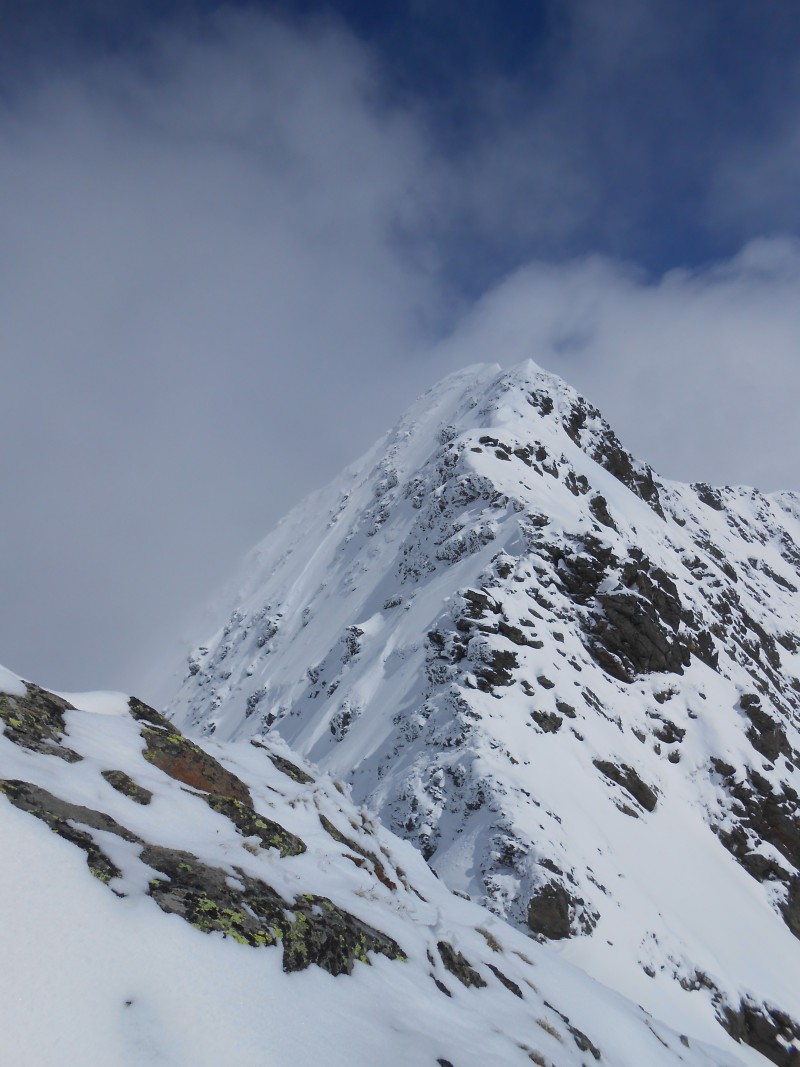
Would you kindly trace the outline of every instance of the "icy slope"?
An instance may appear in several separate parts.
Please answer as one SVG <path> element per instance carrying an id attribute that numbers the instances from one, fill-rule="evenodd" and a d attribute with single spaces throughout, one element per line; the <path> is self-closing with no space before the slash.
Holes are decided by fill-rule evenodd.
<path id="1" fill-rule="evenodd" d="M 170 713 L 184 729 L 225 739 L 280 733 L 292 746 L 352 784 L 354 797 L 418 847 L 450 887 L 471 895 L 520 927 L 561 944 L 563 955 L 678 1026 L 690 1013 L 702 1024 L 714 1018 L 780 1063 L 796 1063 L 800 1053 L 786 1046 L 800 1029 L 800 860 L 798 707 L 800 703 L 800 500 L 794 495 L 667 483 L 628 454 L 598 412 L 561 381 L 529 363 L 506 373 L 495 366 L 472 367 L 441 382 L 364 459 L 290 515 L 247 561 L 243 582 L 224 628 L 195 652 Z"/>
<path id="2" fill-rule="evenodd" d="M 29 1067 L 145 1065 L 271 1067 L 402 1067 L 608 1064 L 617 1067 L 732 1067 L 762 1060 L 720 1031 L 716 1049 L 672 1030 L 476 905 L 450 894 L 412 847 L 383 830 L 348 800 L 340 783 L 290 760 L 283 744 L 193 745 L 151 708 L 118 695 L 81 695 L 83 710 L 4 671 L 0 675 L 0 827 L 4 849 L 0 880 L 3 963 L 0 973 L 3 1062 Z"/>

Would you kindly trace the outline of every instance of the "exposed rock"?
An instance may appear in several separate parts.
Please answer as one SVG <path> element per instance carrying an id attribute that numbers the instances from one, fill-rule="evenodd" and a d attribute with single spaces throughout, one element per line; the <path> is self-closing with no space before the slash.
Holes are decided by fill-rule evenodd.
<path id="1" fill-rule="evenodd" d="M 212 809 L 226 816 L 245 837 L 259 837 L 264 848 L 276 848 L 283 857 L 299 855 L 306 851 L 306 846 L 303 841 L 276 822 L 258 813 L 251 807 L 232 797 L 218 794 L 200 794 Z"/>
<path id="2" fill-rule="evenodd" d="M 141 722 L 170 731 L 176 730 L 176 727 L 168 719 L 155 709 L 132 695 L 128 701 L 128 707 L 131 715 L 136 721 Z"/>
<path id="3" fill-rule="evenodd" d="M 544 712 L 536 710 L 531 712 L 531 716 L 540 728 L 546 733 L 553 733 L 558 731 L 561 727 L 563 723 L 562 717 L 552 712 Z"/>
<path id="4" fill-rule="evenodd" d="M 604 776 L 621 787 L 635 800 L 648 811 L 652 812 L 655 808 L 657 803 L 657 792 L 642 781 L 635 769 L 625 764 L 615 764 L 611 761 L 594 759 L 593 763 Z"/>
<path id="5" fill-rule="evenodd" d="M 527 922 L 532 932 L 552 940 L 560 940 L 570 937 L 572 933 L 573 900 L 562 885 L 549 881 L 533 895 L 528 903 Z"/>
<path id="6" fill-rule="evenodd" d="M 644 501 L 663 519 L 664 515 L 658 491 L 651 468 L 637 463 L 623 447 L 616 435 L 597 409 L 579 396 L 572 406 L 568 417 L 562 420 L 566 432 L 577 445 L 585 450 L 587 454 Z M 588 422 L 601 429 L 584 444 L 583 433 Z"/>
<path id="7" fill-rule="evenodd" d="M 140 731 L 146 743 L 145 758 L 169 776 L 195 789 L 235 800 L 252 809 L 252 800 L 248 787 L 232 772 L 227 770 L 214 758 L 185 737 L 167 720 L 162 719 L 164 725 L 158 724 L 153 727 L 146 726 Z M 154 722 L 150 717 L 145 722 Z"/>
<path id="8" fill-rule="evenodd" d="M 546 1005 L 563 1021 L 580 1051 L 585 1052 L 589 1052 L 596 1061 L 602 1058 L 600 1050 L 588 1036 L 584 1032 L 572 1025 L 568 1016 L 554 1008 L 551 1004 Z"/>
<path id="9" fill-rule="evenodd" d="M 488 967 L 503 985 L 517 997 L 523 1000 L 523 994 L 521 989 L 518 984 L 509 979 L 501 970 L 491 963 L 487 963 Z"/>
<path id="10" fill-rule="evenodd" d="M 598 602 L 603 610 L 604 618 L 596 618 L 593 631 L 598 643 L 613 655 L 618 657 L 631 673 L 644 673 L 663 671 L 680 674 L 688 664 L 690 654 L 687 640 L 664 624 L 663 617 L 654 603 L 643 595 L 622 590 L 598 595 Z"/>
<path id="11" fill-rule="evenodd" d="M 615 530 L 617 529 L 616 525 L 608 510 L 607 502 L 605 498 L 599 494 L 592 497 L 589 502 L 589 509 L 592 514 L 602 525 Z"/>
<path id="12" fill-rule="evenodd" d="M 447 941 L 438 941 L 437 947 L 444 966 L 452 974 L 464 985 L 468 987 L 485 987 L 487 983 L 465 958 L 462 953 L 458 951 Z"/>
<path id="13" fill-rule="evenodd" d="M 91 830 L 110 833 L 138 847 L 141 861 L 167 877 L 151 879 L 148 892 L 163 911 L 177 914 L 203 932 L 217 931 L 242 943 L 260 947 L 283 943 L 283 966 L 286 971 L 302 970 L 313 963 L 334 974 L 350 973 L 356 960 L 368 963 L 368 953 L 374 951 L 395 959 L 405 958 L 397 943 L 322 897 L 307 893 L 287 902 L 272 887 L 234 867 L 235 882 L 228 871 L 204 863 L 190 852 L 148 844 L 107 814 L 68 802 L 33 784 L 17 780 L 0 780 L 0 792 L 16 807 L 39 818 L 57 834 L 84 850 L 91 873 L 106 884 L 121 876 L 121 871 L 94 839 Z M 235 803 L 224 797 L 226 805 Z"/>
<path id="14" fill-rule="evenodd" d="M 748 738 L 755 748 L 773 763 L 780 754 L 791 756 L 791 749 L 785 731 L 781 724 L 761 707 L 761 700 L 756 694 L 744 694 L 740 699 L 740 706 L 751 722 L 751 727 L 748 731 Z"/>
<path id="15" fill-rule="evenodd" d="M 82 757 L 62 743 L 62 736 L 65 730 L 64 712 L 74 708 L 69 702 L 31 683 L 26 683 L 26 696 L 15 696 L 0 692 L 0 719 L 4 725 L 5 736 L 19 746 L 35 752 L 54 755 L 70 763 L 79 761 Z"/>
<path id="16" fill-rule="evenodd" d="M 800 1025 L 783 1011 L 771 1006 L 757 1004 L 744 998 L 736 1011 L 726 1005 L 718 1012 L 718 1019 L 734 1039 L 749 1045 L 779 1067 L 798 1067 L 800 1063 Z"/>
<path id="17" fill-rule="evenodd" d="M 48 825 L 53 832 L 83 849 L 87 856 L 87 863 L 92 874 L 102 882 L 107 883 L 121 874 L 120 870 L 96 843 L 90 832 L 79 827 L 109 832 L 130 843 L 142 845 L 142 840 L 106 814 L 64 800 L 34 784 L 18 780 L 0 780 L 0 790 L 14 806 L 35 816 Z"/>
<path id="18" fill-rule="evenodd" d="M 750 770 L 746 781 L 736 781 L 731 767 L 731 773 L 724 777 L 724 783 L 731 796 L 741 805 L 740 824 L 743 830 L 750 832 L 755 841 L 765 840 L 785 857 L 795 870 L 800 871 L 800 815 L 798 811 L 798 796 L 792 788 L 784 783 L 781 792 L 774 791 L 767 780 L 755 771 Z M 715 760 L 715 770 L 726 766 Z"/>
<path id="19" fill-rule="evenodd" d="M 379 881 L 389 889 L 396 890 L 398 885 L 388 876 L 384 865 L 372 851 L 366 849 L 340 831 L 336 827 L 324 814 L 320 813 L 319 818 L 321 823 L 330 836 L 339 843 L 344 845 L 371 863 L 374 872 Z"/>
<path id="20" fill-rule="evenodd" d="M 292 779 L 299 784 L 313 784 L 314 779 L 307 773 L 286 758 L 276 753 L 271 751 L 264 745 L 256 740 L 251 740 L 251 744 L 266 751 L 272 763 L 278 770 Z"/>
<path id="21" fill-rule="evenodd" d="M 206 865 L 188 852 L 149 846 L 142 853 L 143 861 L 168 877 L 151 881 L 150 892 L 163 911 L 178 914 L 203 932 L 218 931 L 244 944 L 263 946 L 283 943 L 283 969 L 288 972 L 302 970 L 314 963 L 334 975 L 352 972 L 355 961 L 369 963 L 368 952 L 377 952 L 391 959 L 403 959 L 404 955 L 396 942 L 336 906 L 329 899 L 306 893 L 288 902 L 269 886 L 235 867 L 235 878 L 242 888 L 234 888 L 226 871 Z"/>
<path id="22" fill-rule="evenodd" d="M 786 898 L 781 909 L 784 919 L 788 927 L 795 936 L 800 940 L 800 875 L 796 875 L 790 881 Z"/>
<path id="23" fill-rule="evenodd" d="M 122 770 L 106 770 L 101 772 L 103 778 L 115 789 L 135 802 L 143 806 L 150 804 L 153 795 L 151 791 L 139 785 Z"/>
<path id="24" fill-rule="evenodd" d="M 515 653 L 508 650 L 497 649 L 490 652 L 487 662 L 481 662 L 475 669 L 478 688 L 489 691 L 496 687 L 506 687 L 512 684 L 513 679 L 512 670 L 518 666 L 518 660 Z"/>

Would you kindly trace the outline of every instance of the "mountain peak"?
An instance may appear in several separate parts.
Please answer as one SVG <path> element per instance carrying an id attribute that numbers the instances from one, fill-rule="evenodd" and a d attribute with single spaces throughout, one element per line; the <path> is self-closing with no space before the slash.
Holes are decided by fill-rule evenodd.
<path id="1" fill-rule="evenodd" d="M 184 728 L 220 738 L 268 736 L 271 731 L 352 784 L 353 794 L 414 843 L 450 887 L 469 895 L 537 938 L 558 943 L 570 958 L 655 1012 L 668 1003 L 677 1023 L 682 995 L 699 988 L 722 1026 L 744 1008 L 800 1019 L 800 903 L 800 732 L 800 601 L 800 514 L 792 496 L 666 482 L 626 450 L 598 410 L 561 380 L 528 361 L 509 370 L 482 364 L 451 375 L 427 393 L 365 457 L 297 509 L 250 555 L 226 623 L 194 653 L 171 713 Z M 740 944 L 744 928 L 757 929 L 758 981 Z M 688 895 L 681 871 L 698 872 Z"/>

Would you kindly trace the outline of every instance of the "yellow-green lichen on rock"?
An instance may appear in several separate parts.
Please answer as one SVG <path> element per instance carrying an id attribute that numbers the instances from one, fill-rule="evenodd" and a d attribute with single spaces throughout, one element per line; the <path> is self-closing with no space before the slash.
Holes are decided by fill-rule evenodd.
<path id="1" fill-rule="evenodd" d="M 306 845 L 300 838 L 276 822 L 256 812 L 252 807 L 232 798 L 216 794 L 209 794 L 204 798 L 213 810 L 227 817 L 245 837 L 258 837 L 265 848 L 277 848 L 282 857 L 301 855 L 306 851 Z"/>
<path id="2" fill-rule="evenodd" d="M 22 696 L 0 693 L 0 720 L 4 725 L 5 736 L 21 747 L 38 753 L 54 755 L 68 762 L 79 762 L 83 757 L 63 744 L 62 737 L 65 730 L 64 711 L 75 709 L 68 701 L 31 683 L 26 683 L 26 694 Z"/>
<path id="3" fill-rule="evenodd" d="M 146 746 L 144 756 L 152 764 L 172 778 L 195 789 L 231 798 L 252 807 L 252 800 L 248 787 L 232 772 L 223 767 L 221 763 L 183 735 L 172 723 L 154 709 L 132 696 L 129 701 L 129 709 L 132 716 L 142 724 L 141 734 Z"/>
<path id="4" fill-rule="evenodd" d="M 101 775 L 113 788 L 138 804 L 145 806 L 150 804 L 153 795 L 151 791 L 136 783 L 131 777 L 121 770 L 102 770 Z"/>

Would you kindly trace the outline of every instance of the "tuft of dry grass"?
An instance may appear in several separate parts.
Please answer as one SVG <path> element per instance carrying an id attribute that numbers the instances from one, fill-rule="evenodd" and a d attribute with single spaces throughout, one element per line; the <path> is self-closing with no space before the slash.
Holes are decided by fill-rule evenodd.
<path id="1" fill-rule="evenodd" d="M 477 927 L 476 931 L 482 935 L 490 949 L 494 952 L 501 953 L 503 951 L 502 947 L 495 937 L 485 927 Z"/>
<path id="2" fill-rule="evenodd" d="M 555 1027 L 545 1019 L 541 1018 L 536 1020 L 537 1025 L 543 1030 L 561 1043 L 563 1043 L 563 1037 Z"/>

